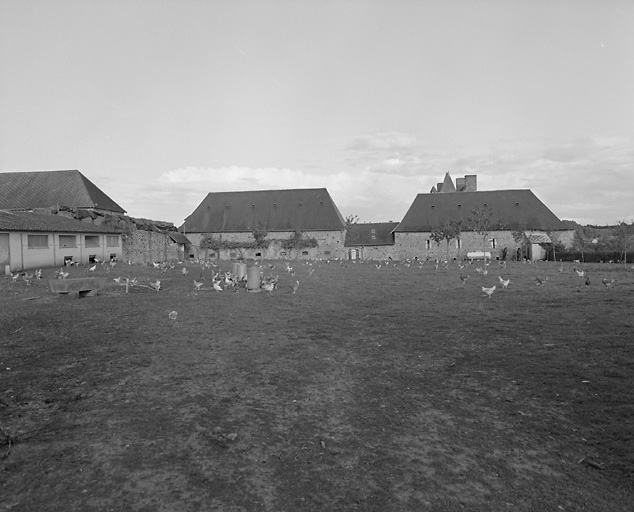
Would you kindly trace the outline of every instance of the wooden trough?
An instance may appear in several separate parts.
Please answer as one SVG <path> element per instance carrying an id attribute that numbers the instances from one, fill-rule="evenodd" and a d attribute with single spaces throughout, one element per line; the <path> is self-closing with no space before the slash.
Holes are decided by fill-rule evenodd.
<path id="1" fill-rule="evenodd" d="M 98 277 L 84 278 L 58 279 L 49 280 L 49 287 L 52 293 L 68 297 L 77 298 L 87 296 L 94 296 L 98 294 L 99 290 L 105 288 L 106 284 L 106 278 Z"/>

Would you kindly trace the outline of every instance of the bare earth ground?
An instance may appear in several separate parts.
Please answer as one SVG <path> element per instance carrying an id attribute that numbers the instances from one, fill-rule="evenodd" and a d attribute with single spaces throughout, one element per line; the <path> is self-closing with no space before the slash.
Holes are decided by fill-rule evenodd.
<path id="1" fill-rule="evenodd" d="M 192 280 L 201 276 L 201 266 L 188 263 L 189 275 L 182 275 L 181 266 L 164 274 L 150 267 L 120 265 L 108 275 L 109 287 L 98 296 L 73 300 L 53 297 L 46 285 L 54 270 L 44 270 L 44 279 L 31 285 L 0 279 L 0 511 L 353 511 L 552 511 L 632 511 L 634 504 L 634 270 L 628 265 L 584 265 L 592 281 L 587 287 L 571 265 L 554 263 L 491 265 L 487 277 L 475 272 L 476 264 L 465 269 L 395 264 L 376 268 L 374 263 L 294 262 L 294 277 L 277 261 L 275 269 L 264 271 L 280 275 L 280 287 L 272 293 L 213 292 L 208 268 L 204 288 L 196 293 Z M 128 294 L 111 279 L 117 276 L 137 277 L 142 284 L 160 278 L 163 290 L 134 287 Z M 480 286 L 498 286 L 490 300 Z M 87 276 L 85 268 L 73 268 L 70 277 Z M 501 288 L 497 275 L 511 279 L 508 289 Z M 301 283 L 295 295 L 289 286 L 296 278 Z M 601 284 L 602 277 L 616 280 L 610 288 Z M 534 277 L 550 279 L 541 287 Z M 460 273 L 471 276 L 463 285 Z"/>

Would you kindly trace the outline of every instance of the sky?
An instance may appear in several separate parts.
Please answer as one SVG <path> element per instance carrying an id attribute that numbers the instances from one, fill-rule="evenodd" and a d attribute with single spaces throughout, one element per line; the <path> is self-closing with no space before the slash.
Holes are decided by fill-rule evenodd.
<path id="1" fill-rule="evenodd" d="M 0 0 L 0 172 L 78 169 L 133 216 L 182 224 L 209 192 L 326 187 L 343 216 L 357 215 L 361 222 L 400 221 L 418 193 L 426 193 L 449 172 L 453 178 L 476 173 L 479 190 L 530 189 L 560 218 L 598 225 L 634 220 L 634 1 L 628 0 L 177 0 Z"/>

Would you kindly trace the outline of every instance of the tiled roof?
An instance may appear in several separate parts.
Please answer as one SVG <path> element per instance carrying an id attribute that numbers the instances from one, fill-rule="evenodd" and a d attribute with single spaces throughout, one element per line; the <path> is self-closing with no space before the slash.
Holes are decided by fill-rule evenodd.
<path id="1" fill-rule="evenodd" d="M 551 243 L 552 241 L 550 237 L 546 234 L 529 234 L 527 237 L 529 242 L 532 244 L 536 244 Z"/>
<path id="2" fill-rule="evenodd" d="M 248 232 L 258 229 L 270 231 L 289 231 L 344 230 L 345 222 L 325 187 L 318 189 L 300 189 L 209 193 L 192 214 L 188 216 L 179 231 L 200 233 L 213 232 Z"/>
<path id="3" fill-rule="evenodd" d="M 522 229 L 527 230 L 563 230 L 567 229 L 560 219 L 551 211 L 529 190 L 509 190 L 466 192 L 443 194 L 418 194 L 414 201 L 394 232 L 430 232 L 433 228 L 441 226 L 447 219 L 463 220 L 463 230 L 468 230 L 469 223 L 468 218 L 473 216 L 473 209 L 481 208 L 485 205 L 492 210 L 491 225 L 493 230 L 497 226 L 501 226 L 506 230 Z"/>
<path id="4" fill-rule="evenodd" d="M 384 223 L 360 223 L 348 225 L 346 231 L 345 246 L 365 246 L 394 245 L 394 238 L 392 232 L 399 223 L 393 222 L 386 222 Z"/>
<path id="5" fill-rule="evenodd" d="M 61 171 L 12 172 L 0 173 L 0 208 L 7 210 L 46 208 L 58 205 L 76 208 L 91 208 L 119 213 L 126 213 L 123 209 L 78 170 L 63 170 Z"/>
<path id="6" fill-rule="evenodd" d="M 174 232 L 169 232 L 168 235 L 174 242 L 181 244 L 191 244 L 190 240 L 184 235 L 182 233 Z"/>
<path id="7" fill-rule="evenodd" d="M 10 212 L 0 210 L 0 231 L 56 232 L 65 233 L 117 233 L 121 232 L 111 228 L 80 221 L 59 215 L 44 214 L 29 212 Z"/>

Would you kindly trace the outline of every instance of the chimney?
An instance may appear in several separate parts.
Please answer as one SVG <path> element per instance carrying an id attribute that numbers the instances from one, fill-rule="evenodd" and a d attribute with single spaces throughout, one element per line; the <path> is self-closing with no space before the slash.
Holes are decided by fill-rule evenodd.
<path id="1" fill-rule="evenodd" d="M 456 178 L 456 189 L 459 193 L 460 192 L 464 191 L 466 187 L 466 183 L 465 182 L 466 178 Z"/>
<path id="2" fill-rule="evenodd" d="M 436 190 L 438 192 L 442 192 L 442 183 L 437 183 Z"/>
<path id="3" fill-rule="evenodd" d="M 465 191 L 469 192 L 473 192 L 477 191 L 477 175 L 465 175 Z"/>

